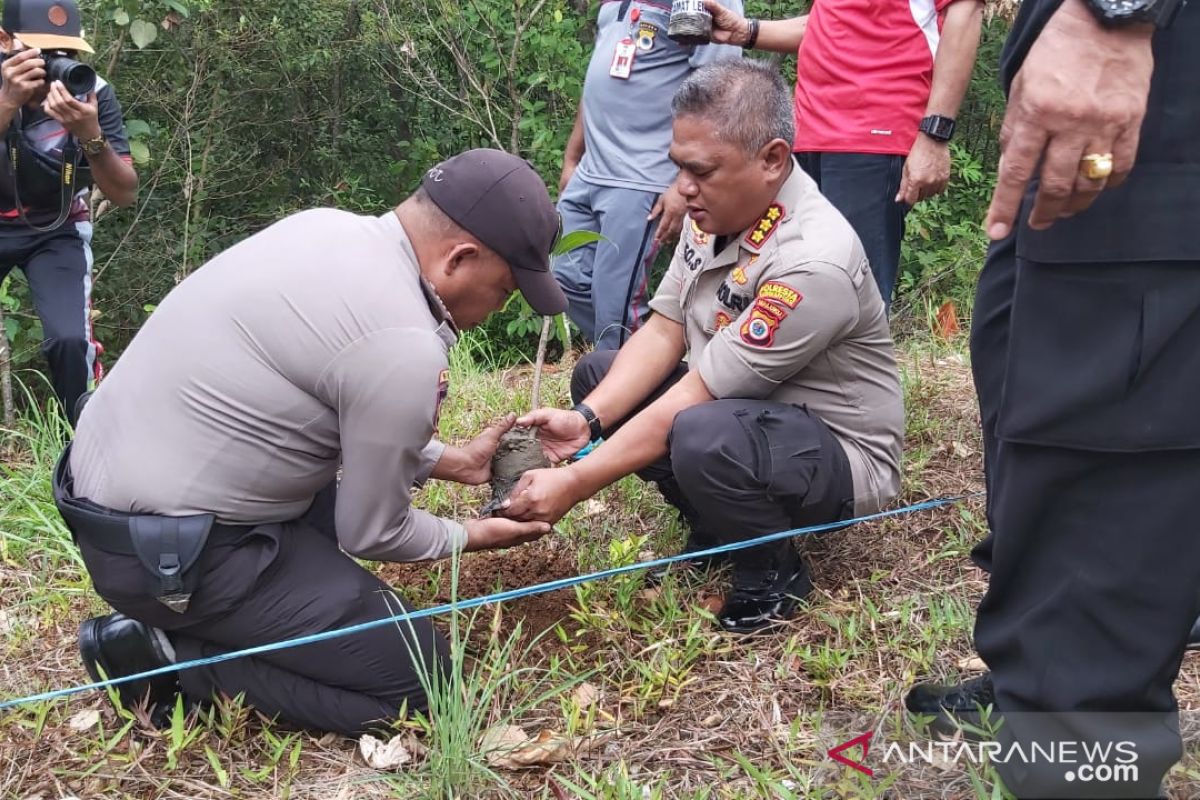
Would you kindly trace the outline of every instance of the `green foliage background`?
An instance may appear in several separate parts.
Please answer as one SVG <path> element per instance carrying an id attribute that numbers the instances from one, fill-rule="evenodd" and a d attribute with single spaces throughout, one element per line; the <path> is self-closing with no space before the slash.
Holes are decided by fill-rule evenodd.
<path id="1" fill-rule="evenodd" d="M 103 212 L 96 228 L 95 327 L 111 358 L 123 348 L 162 296 L 213 254 L 291 212 L 321 204 L 380 214 L 410 192 L 430 163 L 472 146 L 495 146 L 519 153 L 533 162 L 551 187 L 556 185 L 563 148 L 571 127 L 594 32 L 596 1 L 572 0 L 267 0 L 239 4 L 202 0 L 84 0 L 85 26 L 97 52 L 91 61 L 115 86 L 131 130 L 142 186 L 137 208 Z M 951 296 L 964 306 L 984 248 L 980 231 L 1003 102 L 995 83 L 995 64 L 1005 25 L 990 23 L 963 118 L 951 193 L 921 206 L 910 215 L 902 282 L 910 309 Z M 516 301 L 485 328 L 486 349 L 500 362 L 531 358 L 540 324 Z M 19 276 L 0 292 L 18 368 L 35 362 L 40 331 Z M 777 19 L 803 11 L 799 3 L 749 0 L 748 12 Z M 780 67 L 794 79 L 794 58 L 786 58 Z M 339 280 L 332 256 L 329 281 Z"/>

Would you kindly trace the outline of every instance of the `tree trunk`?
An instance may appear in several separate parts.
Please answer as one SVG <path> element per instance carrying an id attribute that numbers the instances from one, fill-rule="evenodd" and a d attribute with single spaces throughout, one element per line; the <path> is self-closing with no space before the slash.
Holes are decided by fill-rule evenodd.
<path id="1" fill-rule="evenodd" d="M 3 308 L 0 306 L 0 402 L 2 402 L 4 427 L 11 430 L 15 424 L 15 415 L 13 403 L 11 368 L 11 347 L 6 332 Z"/>
<path id="2" fill-rule="evenodd" d="M 540 396 L 542 373 L 544 365 L 553 318 L 549 316 L 545 316 L 537 350 L 531 398 L 531 410 L 535 410 L 540 407 Z"/>

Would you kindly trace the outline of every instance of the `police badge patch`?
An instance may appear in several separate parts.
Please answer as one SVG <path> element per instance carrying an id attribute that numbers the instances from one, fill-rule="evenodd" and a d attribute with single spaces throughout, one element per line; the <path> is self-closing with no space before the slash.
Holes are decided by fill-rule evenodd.
<path id="1" fill-rule="evenodd" d="M 654 44 L 658 28 L 649 22 L 641 22 L 639 26 L 637 38 L 637 46 L 639 50 L 646 51 L 652 49 Z"/>

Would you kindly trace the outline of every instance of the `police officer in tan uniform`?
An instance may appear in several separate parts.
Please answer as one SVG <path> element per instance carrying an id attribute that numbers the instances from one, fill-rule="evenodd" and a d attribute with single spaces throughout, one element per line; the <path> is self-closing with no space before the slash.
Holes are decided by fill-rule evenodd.
<path id="1" fill-rule="evenodd" d="M 562 313 L 568 304 L 549 270 L 549 253 L 561 228 L 544 184 L 527 161 L 496 150 L 472 150 L 431 168 L 417 193 L 380 217 L 319 208 L 292 215 L 215 257 L 167 295 L 82 411 L 75 439 L 55 472 L 55 500 L 78 545 L 96 590 L 118 613 L 87 620 L 80 628 L 80 648 L 88 673 L 113 677 L 385 618 L 409 608 L 398 593 L 354 560 L 415 561 L 447 557 L 456 551 L 512 546 L 550 531 L 502 518 L 458 520 L 441 518 L 412 506 L 411 489 L 431 478 L 470 484 L 486 482 L 502 424 L 461 449 L 436 441 L 439 408 L 449 388 L 449 352 L 459 330 L 476 326 L 518 289 L 540 314 Z M 305 645 L 221 662 L 120 686 L 126 706 L 148 698 L 153 711 L 169 713 L 180 690 L 190 703 L 238 693 L 259 712 L 311 728 L 353 734 L 389 724 L 403 708 L 426 708 L 425 686 L 447 665 L 448 646 L 426 618 Z"/>
<path id="2" fill-rule="evenodd" d="M 791 158 L 792 117 L 787 88 L 775 70 L 761 63 L 736 61 L 707 66 L 686 79 L 675 96 L 671 158 L 680 168 L 680 189 L 688 200 L 689 216 L 675 256 L 651 304 L 654 315 L 619 352 L 596 352 L 581 360 L 572 378 L 573 411 L 541 409 L 517 421 L 538 426 L 547 455 L 560 461 L 603 435 L 606 442 L 568 468 L 527 473 L 512 494 L 506 513 L 515 518 L 556 521 L 574 504 L 633 471 L 657 484 L 690 524 L 688 548 L 694 550 L 800 526 L 831 522 L 874 511 L 898 495 L 903 424 L 902 395 L 884 306 L 857 235 Z M 812 586 L 805 564 L 789 541 L 734 553 L 733 589 L 717 618 L 728 631 L 748 632 L 790 615 Z"/>

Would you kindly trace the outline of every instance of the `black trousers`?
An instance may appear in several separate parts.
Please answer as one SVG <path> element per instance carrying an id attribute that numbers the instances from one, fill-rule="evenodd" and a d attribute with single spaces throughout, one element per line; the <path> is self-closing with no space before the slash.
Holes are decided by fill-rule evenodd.
<path id="1" fill-rule="evenodd" d="M 19 266 L 24 272 L 43 331 L 42 352 L 49 365 L 52 384 L 68 419 L 74 423 L 77 399 L 88 390 L 97 370 L 97 351 L 90 320 L 92 252 L 91 248 L 92 226 L 90 222 L 68 223 L 53 232 L 44 233 L 35 232 L 0 235 L 0 282 L 15 267 Z"/>
<path id="2" fill-rule="evenodd" d="M 899 273 L 901 248 L 909 206 L 894 200 L 900 188 L 905 157 L 900 155 L 826 152 L 801 152 L 796 154 L 798 163 L 817 184 L 821 192 L 848 221 L 860 238 L 885 305 L 889 308 Z"/>
<path id="3" fill-rule="evenodd" d="M 1195 398 L 1200 395 L 1200 262 L 1044 263 L 1019 250 L 1012 237 L 993 246 L 977 289 L 972 354 L 984 432 L 991 533 L 972 555 L 991 575 L 990 587 L 980 607 L 975 631 L 976 647 L 992 671 L 1003 740 L 1022 743 L 1057 741 L 1134 742 L 1138 772 L 1121 780 L 1085 783 L 1058 764 L 998 763 L 999 772 L 1018 797 L 1157 797 L 1161 778 L 1181 754 L 1173 689 L 1189 629 L 1200 610 L 1200 536 L 1196 536 L 1194 502 L 1200 495 L 1200 421 Z"/>
<path id="4" fill-rule="evenodd" d="M 728 399 L 699 404 L 676 415 L 669 437 L 669 455 L 638 473 L 640 478 L 658 483 L 666 499 L 682 511 L 698 544 L 710 546 L 744 540 L 796 527 L 827 523 L 849 518 L 853 509 L 853 484 L 848 459 L 826 424 L 803 408 L 783 403 L 744 399 Z M 619 351 L 595 351 L 579 361 L 572 376 L 571 390 L 574 401 L 579 402 L 601 382 Z M 773 569 L 794 558 L 793 544 L 786 540 L 732 553 L 736 568 L 751 571 Z M 687 373 L 687 365 L 681 365 L 633 414 L 658 398 Z"/>
<path id="5" fill-rule="evenodd" d="M 393 590 L 338 549 L 333 524 L 333 488 L 321 493 L 304 518 L 293 522 L 257 526 L 232 535 L 215 530 L 198 567 L 204 574 L 185 614 L 173 612 L 154 598 L 155 581 L 135 557 L 98 551 L 79 533 L 81 551 L 98 593 L 116 610 L 166 631 L 180 662 L 384 618 L 410 608 Z M 412 711 L 428 708 L 416 661 L 430 678 L 439 670 L 444 678 L 449 647 L 427 618 L 387 625 L 344 637 L 182 671 L 178 676 L 187 699 L 204 702 L 219 692 L 232 697 L 244 692 L 246 702 L 263 713 L 311 729 L 354 735 L 383 726 L 395 719 L 405 702 Z"/>

